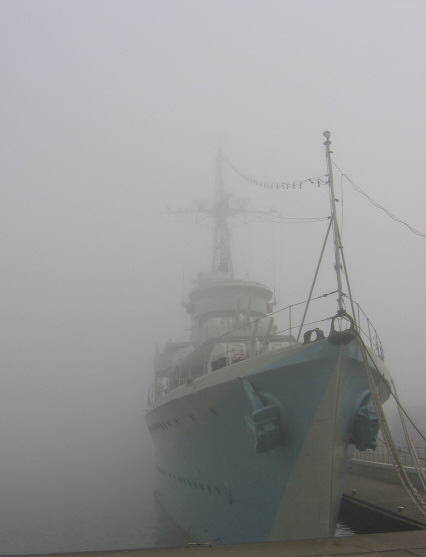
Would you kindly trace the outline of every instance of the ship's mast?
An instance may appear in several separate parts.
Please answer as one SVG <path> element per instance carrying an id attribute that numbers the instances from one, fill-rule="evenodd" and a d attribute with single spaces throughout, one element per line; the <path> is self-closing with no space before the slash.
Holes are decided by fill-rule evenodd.
<path id="1" fill-rule="evenodd" d="M 344 310 L 344 305 L 342 287 L 342 268 L 340 252 L 342 248 L 341 243 L 336 211 L 336 202 L 334 190 L 333 173 L 332 169 L 330 145 L 331 144 L 329 131 L 325 131 L 323 135 L 327 139 L 324 143 L 326 152 L 326 156 L 328 171 L 328 177 L 330 197 L 330 203 L 332 216 L 335 258 L 335 267 L 337 280 L 338 298 L 338 306 L 339 310 Z"/>
<path id="2" fill-rule="evenodd" d="M 225 194 L 223 183 L 223 174 L 222 170 L 223 156 L 220 148 L 217 155 L 217 162 L 214 206 L 211 211 L 214 221 L 213 253 L 212 262 L 212 272 L 219 272 L 228 274 L 232 278 L 234 278 L 231 249 L 230 244 L 230 236 L 228 226 L 228 218 L 231 214 L 231 210 L 229 204 L 230 195 Z"/>

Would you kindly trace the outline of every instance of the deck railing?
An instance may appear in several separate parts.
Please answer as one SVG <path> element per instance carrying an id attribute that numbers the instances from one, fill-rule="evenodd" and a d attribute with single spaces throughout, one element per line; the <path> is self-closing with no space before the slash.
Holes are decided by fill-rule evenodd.
<path id="1" fill-rule="evenodd" d="M 284 321 L 287 325 L 278 333 L 284 333 L 298 337 L 301 342 L 303 342 L 303 335 L 307 330 L 318 327 L 325 327 L 329 328 L 333 317 L 324 307 L 324 302 L 332 295 L 337 293 L 334 291 L 311 299 L 309 313 L 310 319 L 304 322 L 302 331 L 298 332 L 302 321 L 302 314 L 306 307 L 307 301 L 300 302 L 286 307 L 278 311 L 274 312 L 280 321 Z M 382 344 L 377 331 L 359 303 L 354 301 L 353 306 L 355 314 L 356 328 L 366 344 L 383 360 L 384 356 Z M 352 313 L 349 308 L 352 305 L 348 299 L 348 313 Z M 324 318 L 322 315 L 329 313 L 330 317 Z M 326 337 L 329 331 L 324 331 Z"/>
<path id="2" fill-rule="evenodd" d="M 270 319 L 273 315 L 278 329 L 272 334 L 279 335 L 288 335 L 289 342 L 303 342 L 305 332 L 323 327 L 325 336 L 327 338 L 333 316 L 333 309 L 330 313 L 330 297 L 338 291 L 334 291 L 310 299 L 309 320 L 304 320 L 307 300 L 290 305 L 275 311 L 259 319 Z M 197 348 L 191 353 L 161 372 L 163 372 L 163 377 L 167 376 L 166 385 L 158 383 L 151 385 L 148 395 L 148 404 L 151 405 L 156 400 L 188 380 L 188 373 L 181 377 L 183 367 L 190 363 L 199 350 L 203 350 L 203 346 Z M 366 344 L 383 360 L 385 355 L 377 331 L 359 304 L 355 301 L 351 304 L 348 299 L 348 311 L 352 305 L 355 312 L 356 328 Z M 237 331 L 230 331 L 215 339 L 219 343 L 226 343 Z M 226 361 L 229 366 L 232 354 L 225 352 L 221 355 Z M 252 342 L 249 338 L 246 342 L 247 350 Z M 204 374 L 208 372 L 207 362 L 205 362 Z M 300 328 L 303 320 L 303 328 Z M 261 345 L 264 340 L 260 339 Z M 324 314 L 329 316 L 324 318 Z"/>

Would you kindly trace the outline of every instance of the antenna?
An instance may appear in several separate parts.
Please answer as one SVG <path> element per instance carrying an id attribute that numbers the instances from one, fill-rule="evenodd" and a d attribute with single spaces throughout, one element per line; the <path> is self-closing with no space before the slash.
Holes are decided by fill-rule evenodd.
<path id="1" fill-rule="evenodd" d="M 341 277 L 342 267 L 340 255 L 340 251 L 342 248 L 340 240 L 340 236 L 337 219 L 336 209 L 336 205 L 331 158 L 330 144 L 331 144 L 329 131 L 325 131 L 323 134 L 326 139 L 324 143 L 326 151 L 326 158 L 327 162 L 330 193 L 330 202 L 332 217 L 334 242 L 335 260 L 335 267 L 337 280 L 338 298 L 338 304 L 339 310 L 344 309 L 344 305 L 342 287 L 342 279 Z"/>
<path id="2" fill-rule="evenodd" d="M 338 293 L 338 304 L 339 312 L 345 313 L 344 302 L 344 295 L 342 291 L 342 270 L 344 269 L 345 278 L 351 306 L 353 319 L 356 326 L 357 326 L 357 322 L 353 299 L 342 245 L 340 232 L 337 219 L 336 202 L 334 191 L 334 187 L 332 167 L 330 145 L 330 131 L 325 131 L 323 135 L 327 139 L 324 143 L 326 150 L 326 155 L 328 170 L 330 193 L 330 201 L 332 213 L 332 219 L 335 255 L 335 267 L 337 279 Z"/>
<path id="3" fill-rule="evenodd" d="M 224 193 L 222 165 L 223 159 L 222 150 L 219 148 L 217 156 L 216 178 L 215 199 L 211 213 L 214 218 L 214 234 L 213 245 L 212 272 L 218 271 L 228 273 L 232 278 L 234 277 L 230 241 L 230 237 L 228 225 L 228 218 L 234 211 L 231 212 L 229 204 L 230 195 Z"/>

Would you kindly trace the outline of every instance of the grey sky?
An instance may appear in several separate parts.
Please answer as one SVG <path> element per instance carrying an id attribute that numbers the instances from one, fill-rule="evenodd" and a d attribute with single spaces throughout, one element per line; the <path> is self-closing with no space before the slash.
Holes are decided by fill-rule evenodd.
<path id="1" fill-rule="evenodd" d="M 326 173 L 322 131 L 331 129 L 335 161 L 345 173 L 386 208 L 426 234 L 425 209 L 426 140 L 424 34 L 426 7 L 423 1 L 296 1 L 132 1 L 23 2 L 2 0 L 0 25 L 1 169 L 0 215 L 2 388 L 0 409 L 5 442 L 14 458 L 45 445 L 60 460 L 64 445 L 79 446 L 93 442 L 102 454 L 111 454 L 111 428 L 121 440 L 124 429 L 144 427 L 141 417 L 155 343 L 178 337 L 187 323 L 180 307 L 183 279 L 186 291 L 195 272 L 209 267 L 209 252 L 197 245 L 200 235 L 209 241 L 209 231 L 200 233 L 191 224 L 162 222 L 160 209 L 189 207 L 193 197 L 209 195 L 214 181 L 215 157 L 219 139 L 231 160 L 244 172 L 262 180 L 294 180 Z M 417 237 L 370 205 L 344 183 L 343 237 L 354 294 L 380 331 L 390 369 L 405 403 L 422 403 L 426 384 L 425 256 L 426 239 Z M 273 227 L 279 259 L 278 302 L 284 304 L 306 297 L 325 229 L 318 226 L 302 232 L 292 227 Z M 253 206 L 277 206 L 286 216 L 325 213 L 318 192 L 272 192 L 250 186 L 228 171 L 229 188 L 250 197 Z M 236 228 L 237 274 L 272 283 L 271 228 L 259 226 L 247 233 L 262 255 L 254 259 Z M 336 188 L 340 191 L 340 175 L 336 173 Z"/>

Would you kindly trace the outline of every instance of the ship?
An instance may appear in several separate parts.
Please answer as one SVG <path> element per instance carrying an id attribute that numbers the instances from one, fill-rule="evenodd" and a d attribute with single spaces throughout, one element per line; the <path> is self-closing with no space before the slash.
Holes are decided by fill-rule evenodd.
<path id="1" fill-rule="evenodd" d="M 323 315 L 327 330 L 309 325 L 306 316 L 314 302 L 325 296 L 313 296 L 315 277 L 298 324 L 290 317 L 290 327 L 278 330 L 272 290 L 263 283 L 235 278 L 231 250 L 229 221 L 242 207 L 232 206 L 230 195 L 225 192 L 222 167 L 227 162 L 224 153 L 219 149 L 213 204 L 198 208 L 212 218 L 214 226 L 211 272 L 198 273 L 184 305 L 191 320 L 190 339 L 184 342 L 167 342 L 162 350 L 157 348 L 154 359 L 154 381 L 149 390 L 145 417 L 153 443 L 157 481 L 157 500 L 175 524 L 181 528 L 193 543 L 227 544 L 330 537 L 334 536 L 345 480 L 353 449 L 375 448 L 379 427 L 374 396 L 383 404 L 390 395 L 390 379 L 377 332 L 351 295 L 336 212 L 329 132 L 324 132 L 327 169 L 326 180 L 330 193 L 330 214 L 325 244 L 332 235 L 336 286 L 333 304 Z"/>

